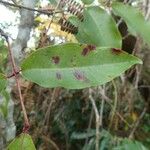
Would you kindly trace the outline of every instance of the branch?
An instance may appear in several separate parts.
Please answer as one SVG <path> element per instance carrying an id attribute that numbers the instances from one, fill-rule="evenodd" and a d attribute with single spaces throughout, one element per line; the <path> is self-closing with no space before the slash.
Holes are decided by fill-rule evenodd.
<path id="1" fill-rule="evenodd" d="M 117 92 L 117 88 L 114 80 L 112 80 L 112 82 L 114 89 L 114 102 L 111 114 L 110 122 L 109 126 L 109 130 L 112 126 L 113 122 L 116 112 L 118 100 L 117 94 L 118 96 Z"/>
<path id="2" fill-rule="evenodd" d="M 99 131 L 100 125 L 100 116 L 95 102 L 94 98 L 92 96 L 92 89 L 89 89 L 89 98 L 92 104 L 93 108 L 95 112 L 96 120 L 96 146 L 95 150 L 99 150 L 99 145 L 100 135 Z"/>
<path id="3" fill-rule="evenodd" d="M 134 127 L 131 132 L 129 136 L 130 139 L 132 139 L 134 134 L 140 123 L 140 122 L 144 116 L 147 110 L 147 107 L 145 106 L 142 113 L 141 114 L 138 119 L 133 126 L 134 126 Z"/>
<path id="4" fill-rule="evenodd" d="M 20 101 L 24 117 L 24 125 L 23 132 L 27 132 L 29 129 L 29 123 L 25 107 L 23 101 L 23 97 L 22 97 L 20 85 L 17 75 L 19 73 L 17 69 L 16 64 L 19 64 L 20 61 L 23 57 L 23 53 L 22 51 L 27 45 L 27 41 L 29 40 L 30 36 L 30 32 L 32 28 L 34 20 L 34 11 L 29 11 L 29 9 L 25 9 L 26 7 L 29 8 L 28 7 L 32 8 L 30 10 L 35 7 L 35 0 L 29 1 L 31 0 L 22 0 L 22 5 L 24 5 L 23 7 L 16 5 L 15 4 L 11 5 L 12 4 L 7 2 L 5 3 L 4 1 L 0 1 L 0 3 L 6 4 L 10 4 L 11 6 L 16 6 L 20 8 L 21 8 L 20 13 L 21 17 L 20 18 L 20 23 L 17 37 L 15 41 L 14 42 L 10 48 L 10 46 L 9 39 L 8 41 L 8 36 L 5 35 L 4 32 L 1 31 L 2 34 L 5 38 L 8 44 L 9 54 L 10 56 L 13 73 L 9 76 L 8 77 L 8 78 L 14 76 L 15 76 L 15 78 L 19 95 L 20 99 Z M 20 60 L 19 59 L 20 57 Z"/>
<path id="5" fill-rule="evenodd" d="M 24 53 L 23 50 L 27 47 L 27 43 L 30 37 L 30 33 L 34 22 L 34 12 L 30 11 L 29 11 L 26 9 L 21 9 L 20 12 L 21 17 L 20 18 L 20 22 L 18 32 L 17 38 L 15 40 L 12 45 L 12 50 L 15 60 L 17 64 L 17 66 L 24 57 Z M 29 7 L 34 8 L 35 4 L 35 0 L 29 1 L 31 0 L 22 0 L 22 5 L 24 5 L 24 7 Z"/>
<path id="6" fill-rule="evenodd" d="M 11 74 L 5 77 L 8 79 L 11 78 L 15 76 L 15 73 L 17 75 L 21 72 L 21 68 L 20 70 L 15 72 L 14 74 L 14 72 Z"/>
<path id="7" fill-rule="evenodd" d="M 56 9 L 51 9 L 47 11 L 48 10 L 43 10 L 35 9 L 27 7 L 20 5 L 15 4 L 0 0 L 0 3 L 5 5 L 15 7 L 21 9 L 26 9 L 27 10 L 36 12 L 47 15 L 53 15 L 55 12 L 55 14 L 58 13 L 62 13 L 62 11 L 58 11 L 52 12 Z M 49 13 L 49 11 L 50 11 L 50 12 Z"/>
<path id="8" fill-rule="evenodd" d="M 100 125 L 102 128 L 103 124 L 103 113 L 105 101 L 106 100 L 102 97 L 101 103 L 100 114 Z M 105 95 L 105 85 L 103 85 L 102 88 L 102 94 Z"/>
<path id="9" fill-rule="evenodd" d="M 26 111 L 24 104 L 23 99 L 21 92 L 21 88 L 18 78 L 17 73 L 16 75 L 17 70 L 16 67 L 17 69 L 15 62 L 12 52 L 10 45 L 9 39 L 7 35 L 3 32 L 4 31 L 0 29 L 0 33 L 2 37 L 3 36 L 4 37 L 6 41 L 8 46 L 8 50 L 10 58 L 10 60 L 12 68 L 13 73 L 15 77 L 16 82 L 19 95 L 21 106 L 23 112 L 24 120 L 24 126 L 23 131 L 26 132 L 28 131 L 30 126 L 29 123 L 29 122 Z"/>
<path id="10" fill-rule="evenodd" d="M 109 106 L 113 109 L 114 106 L 111 104 L 111 99 L 105 95 L 106 94 L 101 92 L 102 90 L 102 89 L 99 85 L 99 92 L 102 97 L 108 105 L 111 105 Z M 132 127 L 124 118 L 116 109 L 116 115 L 126 124 L 129 128 L 133 128 Z"/>
<path id="11" fill-rule="evenodd" d="M 92 108 L 91 110 L 90 117 L 88 125 L 87 132 L 89 132 L 91 128 L 93 117 L 94 113 L 94 109 Z M 85 145 L 89 144 L 88 143 L 88 141 L 89 137 L 87 135 L 85 142 L 84 146 Z"/>

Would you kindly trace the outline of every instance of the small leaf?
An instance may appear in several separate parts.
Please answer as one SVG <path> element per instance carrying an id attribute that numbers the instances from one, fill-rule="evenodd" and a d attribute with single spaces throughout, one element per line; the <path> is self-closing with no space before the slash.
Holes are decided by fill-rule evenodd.
<path id="1" fill-rule="evenodd" d="M 91 137 L 95 135 L 96 131 L 91 129 L 90 131 L 86 132 L 81 132 L 83 133 L 77 132 L 73 132 L 71 136 L 71 139 L 75 139 L 79 140 L 84 139 Z"/>
<path id="2" fill-rule="evenodd" d="M 88 141 L 87 145 L 86 143 L 82 149 L 83 150 L 94 150 L 95 148 L 95 138 L 92 138 Z"/>
<path id="3" fill-rule="evenodd" d="M 92 3 L 93 3 L 94 0 L 82 0 L 83 3 L 88 5 Z"/>
<path id="4" fill-rule="evenodd" d="M 3 72 L 6 68 L 7 60 L 8 56 L 7 58 L 8 52 L 7 48 L 4 44 L 4 41 L 2 40 L 0 40 L 0 72 Z"/>
<path id="5" fill-rule="evenodd" d="M 75 16 L 70 16 L 68 19 L 68 21 L 74 25 L 74 26 L 78 27 L 78 26 L 80 22 L 80 20 Z"/>
<path id="6" fill-rule="evenodd" d="M 112 8 L 114 13 L 119 16 L 122 17 L 127 24 L 130 31 L 134 36 L 135 34 L 135 33 L 140 35 L 144 40 L 146 42 L 149 44 L 150 44 L 150 22 L 146 21 L 143 16 L 141 12 L 137 9 L 132 6 L 126 5 L 122 3 L 117 2 L 112 4 Z"/>
<path id="7" fill-rule="evenodd" d="M 123 51 L 112 48 L 105 48 L 97 47 L 90 45 L 83 45 L 72 43 L 57 45 L 45 48 L 40 49 L 33 53 L 27 58 L 23 62 L 21 66 L 22 72 L 23 77 L 40 85 L 46 87 L 57 87 L 61 86 L 70 89 L 79 89 L 92 86 L 96 86 L 107 82 L 118 76 L 133 65 L 141 62 L 141 60 Z M 55 62 L 54 60 L 55 57 Z"/>
<path id="8" fill-rule="evenodd" d="M 36 150 L 32 140 L 31 136 L 25 133 L 23 133 L 17 137 L 8 145 L 7 150 Z"/>
<path id="9" fill-rule="evenodd" d="M 0 72 L 0 92 L 6 87 L 7 81 L 6 77 L 2 74 Z"/>
<path id="10" fill-rule="evenodd" d="M 93 44 L 97 46 L 114 47 L 121 48 L 122 41 L 121 36 L 119 32 L 115 22 L 111 16 L 106 11 L 101 8 L 97 6 L 93 6 L 85 9 L 84 14 L 84 18 L 83 22 L 80 22 L 78 26 L 78 33 L 76 36 L 77 39 L 80 43 Z"/>
<path id="11" fill-rule="evenodd" d="M 52 5 L 56 6 L 57 5 L 59 1 L 57 0 L 49 0 Z"/>
<path id="12" fill-rule="evenodd" d="M 124 139 L 122 142 L 122 144 L 112 149 L 115 150 L 148 150 L 143 144 L 137 141 L 133 141 L 128 139 Z"/>
<path id="13" fill-rule="evenodd" d="M 1 104 L 0 105 L 0 111 L 4 118 L 6 119 L 8 114 L 8 104 L 10 97 L 9 93 L 5 90 L 2 90 L 0 94 L 0 98 L 3 99 Z"/>

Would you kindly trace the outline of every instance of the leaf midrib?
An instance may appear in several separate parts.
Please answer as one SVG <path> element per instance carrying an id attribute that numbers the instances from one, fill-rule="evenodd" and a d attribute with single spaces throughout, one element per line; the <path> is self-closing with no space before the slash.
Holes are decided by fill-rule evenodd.
<path id="1" fill-rule="evenodd" d="M 116 64 L 119 66 L 119 64 L 131 63 L 130 64 L 132 65 L 138 63 L 136 62 L 133 60 L 134 61 L 126 62 L 128 61 L 124 62 L 115 63 L 111 64 L 109 62 L 109 64 L 95 65 L 88 66 L 74 67 L 70 67 L 56 68 L 36 68 L 26 69 L 22 71 L 33 70 L 67 70 L 65 69 L 69 70 L 78 69 L 83 68 L 81 69 L 86 68 L 84 69 L 89 68 L 90 68 L 98 66 L 108 66 L 106 67 L 110 66 L 108 67 L 112 66 L 112 67 Z"/>

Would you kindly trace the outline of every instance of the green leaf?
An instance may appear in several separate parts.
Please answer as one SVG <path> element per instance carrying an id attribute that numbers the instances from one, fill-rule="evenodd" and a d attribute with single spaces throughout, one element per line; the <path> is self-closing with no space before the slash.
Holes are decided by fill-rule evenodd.
<path id="1" fill-rule="evenodd" d="M 95 138 L 91 138 L 87 144 L 86 143 L 82 149 L 83 150 L 94 150 L 95 148 Z"/>
<path id="2" fill-rule="evenodd" d="M 23 133 L 17 137 L 8 145 L 7 150 L 36 150 L 32 140 L 31 136 L 25 133 Z"/>
<path id="3" fill-rule="evenodd" d="M 135 33 L 140 35 L 144 40 L 146 42 L 149 44 L 150 44 L 150 22 L 146 21 L 143 16 L 141 12 L 137 9 L 131 6 L 123 4 L 118 2 L 119 3 L 114 3 L 112 6 L 113 12 L 117 15 L 123 18 L 124 20 L 127 24 L 131 33 L 134 34 L 135 34 Z"/>
<path id="4" fill-rule="evenodd" d="M 56 6 L 58 4 L 59 0 L 49 0 L 52 5 Z"/>
<path id="5" fill-rule="evenodd" d="M 88 5 L 89 4 L 93 3 L 95 1 L 93 0 L 82 0 L 83 3 Z"/>
<path id="6" fill-rule="evenodd" d="M 80 20 L 75 16 L 70 16 L 68 19 L 68 21 L 74 25 L 74 26 L 78 27 L 78 26 L 80 22 Z"/>
<path id="7" fill-rule="evenodd" d="M 50 4 L 54 6 L 55 7 L 57 7 L 57 9 L 62 9 L 62 5 L 61 7 L 60 2 L 62 0 L 49 0 Z"/>
<path id="8" fill-rule="evenodd" d="M 5 90 L 2 90 L 0 94 L 0 95 L 3 100 L 1 101 L 3 101 L 0 105 L 0 111 L 4 118 L 6 119 L 7 118 L 8 110 L 8 104 L 10 97 L 9 93 Z"/>
<path id="9" fill-rule="evenodd" d="M 96 131 L 91 129 L 90 131 L 86 132 L 73 132 L 71 136 L 71 139 L 75 139 L 79 140 L 84 139 L 91 137 L 95 135 Z"/>
<path id="10" fill-rule="evenodd" d="M 2 74 L 0 72 L 0 92 L 6 87 L 7 81 L 6 77 Z"/>
<path id="11" fill-rule="evenodd" d="M 27 58 L 23 62 L 21 68 L 23 77 L 40 85 L 46 87 L 56 87 L 61 86 L 70 89 L 79 89 L 92 86 L 96 86 L 107 82 L 118 76 L 133 65 L 137 63 L 141 63 L 141 60 L 123 51 L 112 48 L 96 47 L 92 45 L 87 46 L 73 43 L 67 43 L 69 44 L 57 45 L 41 49 L 33 53 Z"/>
<path id="12" fill-rule="evenodd" d="M 83 22 L 80 22 L 78 28 L 78 33 L 76 36 L 77 39 L 80 43 L 93 44 L 97 46 L 114 47 L 120 48 L 122 43 L 121 35 L 120 34 L 118 30 L 115 22 L 111 16 L 106 11 L 101 8 L 97 6 L 92 6 L 94 7 L 89 7 L 85 9 L 84 14 L 84 18 Z"/>
<path id="13" fill-rule="evenodd" d="M 108 147 L 110 147 L 112 139 L 113 139 L 112 135 L 106 130 L 103 129 L 100 133 L 100 138 L 101 136 L 100 141 L 99 149 L 102 150 L 111 149 Z"/>
<path id="14" fill-rule="evenodd" d="M 115 150 L 148 150 L 143 144 L 137 141 L 133 141 L 128 139 L 124 139 L 122 142 L 122 144 L 112 149 Z"/>
<path id="15" fill-rule="evenodd" d="M 7 48 L 4 44 L 4 41 L 2 40 L 0 40 L 0 72 L 3 72 L 6 68 L 7 59 L 8 57 L 7 58 L 8 52 Z"/>

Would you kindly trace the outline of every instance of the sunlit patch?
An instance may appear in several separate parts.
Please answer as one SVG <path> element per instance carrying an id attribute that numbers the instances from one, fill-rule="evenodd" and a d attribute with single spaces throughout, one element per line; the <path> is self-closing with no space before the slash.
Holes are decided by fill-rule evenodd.
<path id="1" fill-rule="evenodd" d="M 52 63 L 57 64 L 60 62 L 60 57 L 58 56 L 53 56 L 52 59 Z"/>

